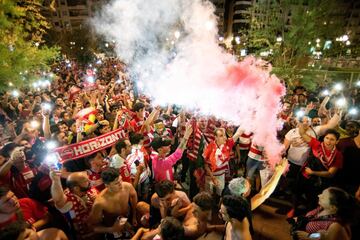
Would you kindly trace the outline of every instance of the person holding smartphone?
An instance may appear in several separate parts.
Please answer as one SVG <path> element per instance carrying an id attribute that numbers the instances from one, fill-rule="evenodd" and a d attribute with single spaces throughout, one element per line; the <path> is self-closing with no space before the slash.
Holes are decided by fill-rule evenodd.
<path id="1" fill-rule="evenodd" d="M 331 187 L 326 189 L 318 196 L 319 200 L 319 207 L 307 213 L 305 217 L 298 218 L 292 223 L 293 227 L 293 234 L 294 239 L 305 240 L 315 239 L 328 240 L 348 240 L 352 239 L 351 225 L 355 222 L 356 214 L 359 210 L 353 197 L 343 190 L 335 187 Z"/>

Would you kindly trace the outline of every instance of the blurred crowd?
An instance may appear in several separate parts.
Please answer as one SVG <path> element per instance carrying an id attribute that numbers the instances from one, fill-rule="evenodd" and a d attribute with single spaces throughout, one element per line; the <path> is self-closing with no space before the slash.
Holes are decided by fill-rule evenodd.
<path id="1" fill-rule="evenodd" d="M 358 239 L 360 188 L 360 117 L 360 87 L 358 83 L 348 86 L 342 83 L 319 88 L 313 93 L 300 86 L 287 90 L 287 94 L 282 100 L 282 109 L 278 116 L 284 127 L 278 133 L 278 139 L 283 145 L 282 159 L 275 168 L 269 166 L 264 148 L 252 141 L 253 133 L 213 116 L 205 116 L 174 105 L 154 106 L 151 97 L 142 94 L 128 72 L 125 64 L 114 58 L 106 58 L 85 66 L 69 60 L 60 61 L 54 65 L 49 73 L 39 73 L 40 80 L 27 88 L 13 90 L 1 93 L 0 123 L 0 239 L 235 239 L 257 239 L 252 223 L 252 211 L 261 205 L 273 192 L 289 201 L 292 207 L 286 215 L 291 229 L 288 239 Z M 69 152 L 82 153 L 77 157 L 66 157 Z"/>

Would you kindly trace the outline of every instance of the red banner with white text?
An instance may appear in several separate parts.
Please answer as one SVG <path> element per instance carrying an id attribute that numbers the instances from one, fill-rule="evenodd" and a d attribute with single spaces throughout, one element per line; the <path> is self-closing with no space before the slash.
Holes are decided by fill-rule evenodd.
<path id="1" fill-rule="evenodd" d="M 79 143 L 68 145 L 54 149 L 53 152 L 57 152 L 59 154 L 61 163 L 65 162 L 69 160 L 73 160 L 85 157 L 94 153 L 102 150 L 112 146 L 121 139 L 126 137 L 126 132 L 122 129 L 118 129 L 92 139 L 86 140 Z"/>

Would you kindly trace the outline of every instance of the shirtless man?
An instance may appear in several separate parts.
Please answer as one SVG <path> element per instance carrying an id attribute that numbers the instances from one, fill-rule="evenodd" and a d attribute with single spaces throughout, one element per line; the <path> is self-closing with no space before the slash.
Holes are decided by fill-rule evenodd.
<path id="1" fill-rule="evenodd" d="M 101 177 L 106 187 L 97 197 L 92 208 L 89 219 L 89 223 L 94 227 L 94 232 L 99 233 L 105 233 L 107 237 L 106 239 L 123 239 L 122 231 L 130 224 L 126 224 L 126 219 L 129 215 L 130 211 L 128 203 L 130 202 L 131 206 L 131 222 L 133 226 L 137 226 L 136 217 L 137 194 L 133 186 L 129 183 L 123 182 L 117 170 L 113 168 L 108 168 L 101 173 Z"/>
<path id="2" fill-rule="evenodd" d="M 172 181 L 166 180 L 162 180 L 155 185 L 155 192 L 151 199 L 151 206 L 156 209 L 160 210 L 161 219 L 171 216 L 179 219 L 183 219 L 183 223 L 189 220 L 193 219 L 191 203 L 185 192 L 174 190 L 175 185 Z M 141 239 L 146 240 L 152 240 L 155 236 L 160 234 L 161 230 L 160 224 L 159 227 L 150 231 L 145 232 Z M 159 218 L 152 220 L 155 222 L 160 222 Z M 157 215 L 153 213 L 153 217 Z"/>
<path id="3" fill-rule="evenodd" d="M 181 217 L 185 216 L 191 209 L 191 203 L 187 196 L 185 192 L 174 190 L 175 184 L 168 180 L 163 180 L 155 185 L 155 192 L 151 199 L 151 205 L 156 208 L 160 210 L 161 218 L 165 218 L 166 216 Z"/>

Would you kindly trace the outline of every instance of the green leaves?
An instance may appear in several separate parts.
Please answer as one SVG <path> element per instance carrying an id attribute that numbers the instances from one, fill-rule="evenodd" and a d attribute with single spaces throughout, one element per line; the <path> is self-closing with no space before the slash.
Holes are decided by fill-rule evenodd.
<path id="1" fill-rule="evenodd" d="M 58 54 L 58 48 L 50 48 L 43 46 L 38 47 L 35 43 L 39 43 L 43 42 L 42 35 L 49 27 L 48 23 L 44 17 L 40 14 L 41 1 L 31 0 L 26 1 L 22 0 L 17 1 L 11 0 L 0 0 L 0 90 L 8 90 L 10 81 L 16 87 L 20 87 L 26 85 L 35 76 L 38 71 L 48 69 L 49 64 L 55 59 Z M 29 74 L 20 74 L 26 71 Z"/>
<path id="2" fill-rule="evenodd" d="M 333 56 L 337 54 L 335 46 L 325 50 L 323 48 L 326 40 L 330 40 L 335 41 L 335 38 L 344 34 L 345 28 L 341 25 L 345 22 L 342 15 L 338 14 L 339 6 L 339 1 L 333 0 L 313 0 L 305 1 L 308 4 L 303 4 L 304 1 L 299 0 L 287 0 L 277 1 L 274 0 L 270 1 L 258 1 L 249 9 L 256 16 L 251 19 L 250 29 L 245 33 L 248 37 L 248 46 L 256 56 L 263 52 L 272 49 L 272 53 L 267 58 L 273 65 L 277 75 L 287 81 L 289 86 L 299 82 L 309 81 L 303 74 L 303 69 L 308 68 L 309 63 L 313 61 L 313 56 L 310 50 L 311 47 L 320 52 L 322 57 Z M 277 41 L 277 37 L 281 37 L 283 41 Z M 315 41 L 319 39 L 318 43 Z M 307 84 L 311 86 L 314 84 Z"/>

